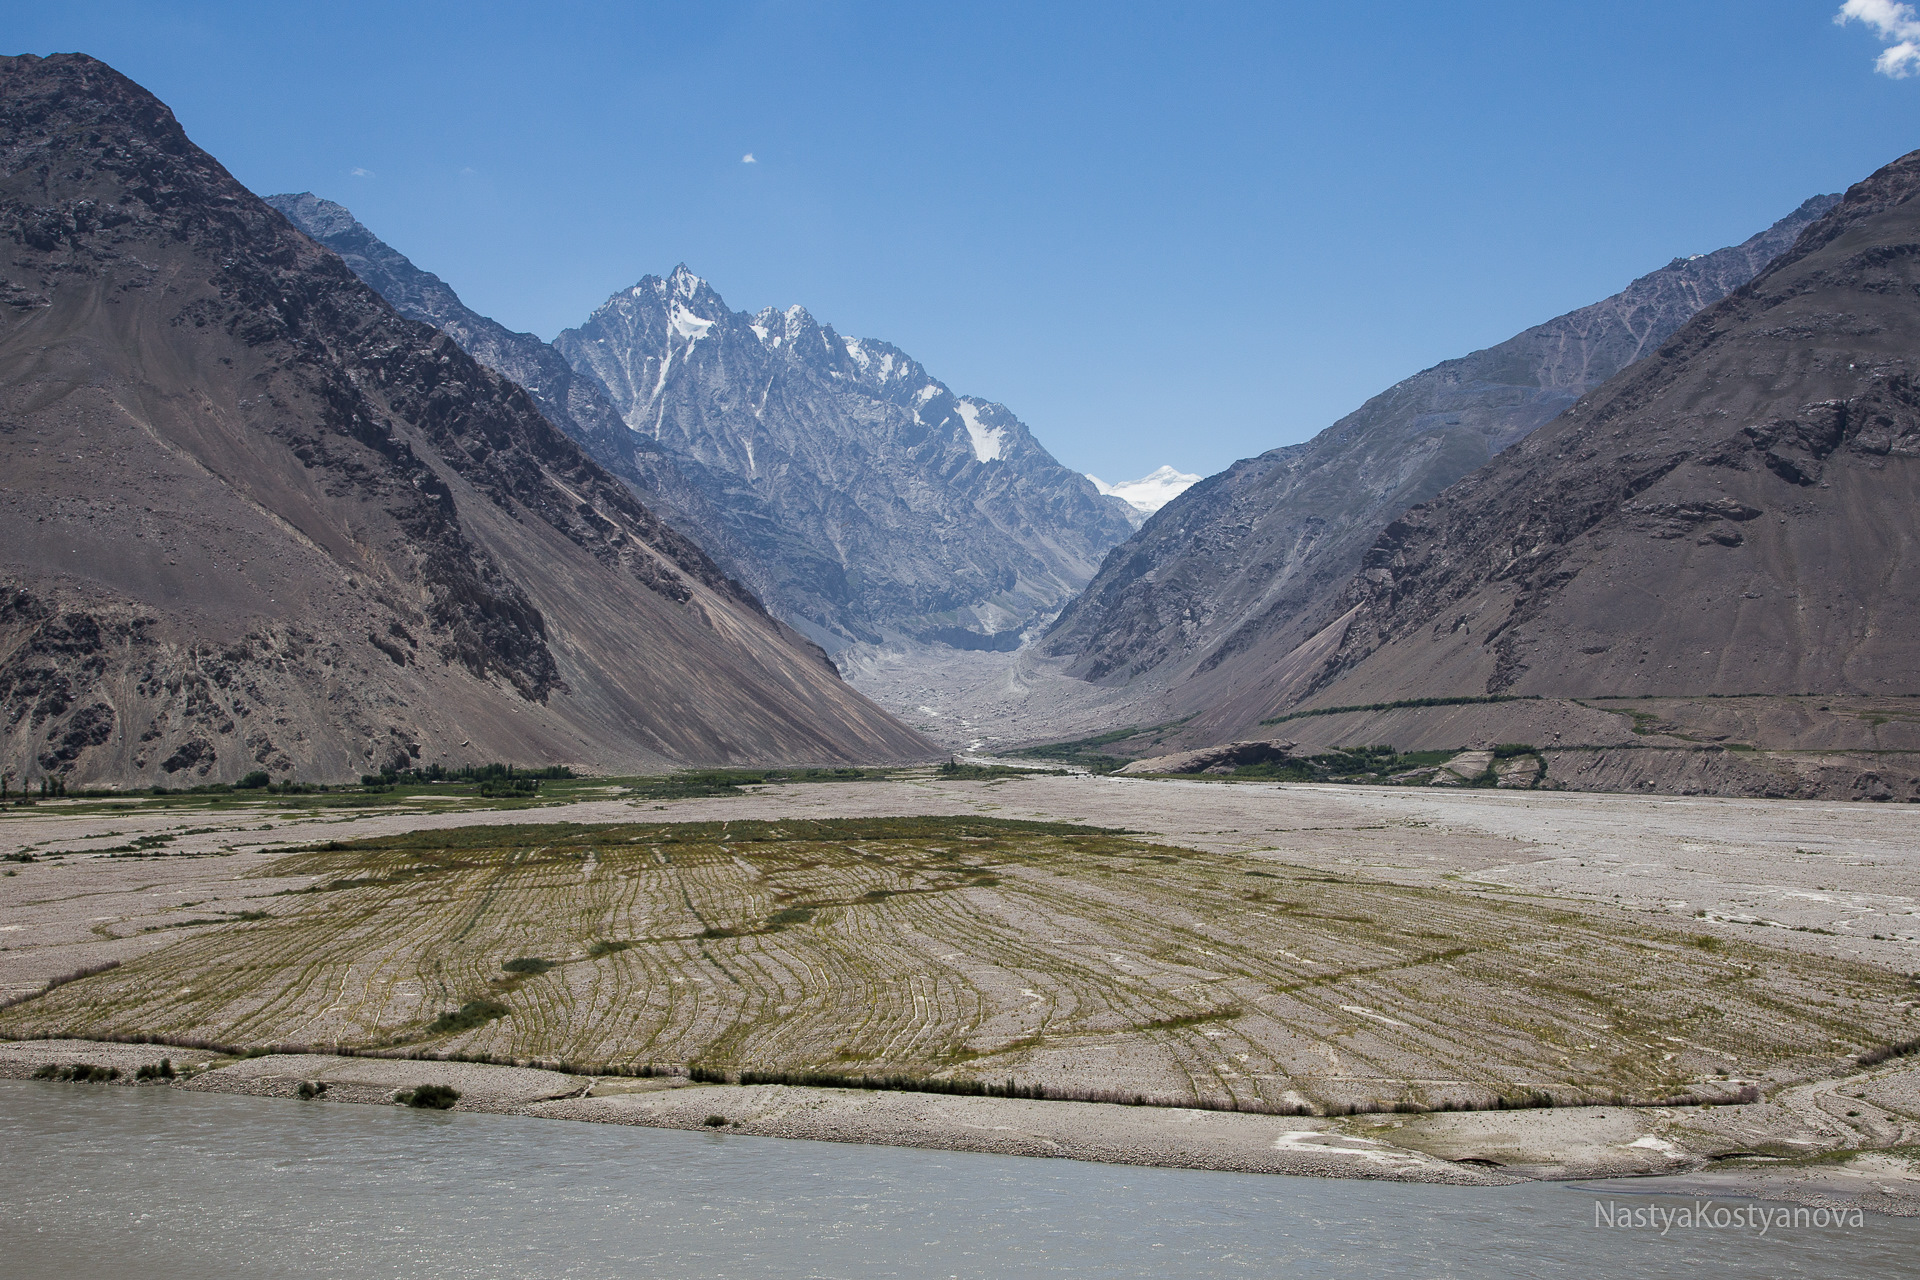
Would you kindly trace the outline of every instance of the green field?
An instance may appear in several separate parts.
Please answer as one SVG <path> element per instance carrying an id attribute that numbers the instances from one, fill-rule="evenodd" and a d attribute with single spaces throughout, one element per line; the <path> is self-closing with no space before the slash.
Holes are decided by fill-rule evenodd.
<path id="1" fill-rule="evenodd" d="M 1561 1097 L 1645 1098 L 1793 1064 L 1827 1064 L 1913 1033 L 1906 982 L 1876 968 L 1689 934 L 1681 921 L 1464 889 L 1407 887 L 1293 867 L 1257 857 L 1166 848 L 1116 831 L 962 817 L 828 821 L 468 827 L 337 844 L 288 854 L 254 873 L 278 881 L 264 918 L 195 925 L 164 948 L 0 1013 L 0 1034 L 149 1035 L 226 1043 L 418 1048 L 624 1066 L 907 1074 L 1319 1107 L 1361 1101 L 1470 1102 L 1546 1088 Z"/>

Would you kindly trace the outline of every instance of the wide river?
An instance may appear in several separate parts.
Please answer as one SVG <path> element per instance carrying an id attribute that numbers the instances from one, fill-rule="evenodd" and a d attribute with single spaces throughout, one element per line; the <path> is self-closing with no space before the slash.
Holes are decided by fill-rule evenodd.
<path id="1" fill-rule="evenodd" d="M 1672 1230 L 1595 1226 L 1596 1200 L 1621 1215 L 1642 1205 L 1671 1210 L 1695 1202 L 1554 1184 L 1481 1189 L 1153 1169 L 324 1103 L 0 1080 L 0 1275 L 28 1280 L 165 1280 L 214 1277 L 664 1277 L 893 1277 L 997 1280 L 1020 1277 L 1891 1277 L 1920 1275 L 1920 1221 L 1867 1216 L 1862 1227 Z"/>

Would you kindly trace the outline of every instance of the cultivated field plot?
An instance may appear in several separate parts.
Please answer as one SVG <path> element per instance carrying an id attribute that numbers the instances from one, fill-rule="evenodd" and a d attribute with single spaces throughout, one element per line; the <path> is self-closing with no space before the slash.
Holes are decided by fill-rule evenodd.
<path id="1" fill-rule="evenodd" d="M 1560 1097 L 1654 1099 L 1732 1079 L 1833 1074 L 1843 1058 L 1915 1034 L 1911 985 L 1882 969 L 1707 937 L 1642 916 L 1527 897 L 1343 877 L 1250 855 L 1189 851 L 1077 825 L 946 817 L 657 824 L 464 827 L 363 840 L 287 855 L 258 874 L 318 878 L 270 900 L 267 918 L 203 925 L 178 943 L 0 1012 L 0 1034 L 153 1035 L 227 1043 L 395 1046 L 605 1065 L 908 1074 L 1288 1106 L 1407 1102 L 1481 1104 L 1543 1088 Z"/>

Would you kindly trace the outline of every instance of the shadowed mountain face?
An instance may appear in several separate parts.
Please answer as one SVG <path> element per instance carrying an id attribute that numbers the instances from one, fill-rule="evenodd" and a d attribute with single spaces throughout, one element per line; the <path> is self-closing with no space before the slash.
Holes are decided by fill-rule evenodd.
<path id="1" fill-rule="evenodd" d="M 1208 719 L 1245 721 L 1310 694 L 1322 706 L 1449 694 L 1911 694 L 1920 691 L 1920 631 L 1920 389 L 1914 385 L 1920 326 L 1920 151 L 1860 182 L 1755 281 L 1699 315 L 1652 353 L 1486 467 L 1385 528 L 1328 627 Z"/>
<path id="2" fill-rule="evenodd" d="M 1102 555 L 1131 531 L 1126 503 L 1100 495 L 1089 479 L 1058 464 L 1004 406 L 952 393 L 905 354 L 884 342 L 842 337 L 798 307 L 751 316 L 730 311 L 707 283 L 682 266 L 666 279 L 651 277 L 609 299 L 582 327 L 561 333 L 554 344 L 580 373 L 599 380 L 631 430 L 666 451 L 724 521 L 728 543 L 747 549 L 752 583 L 773 610 L 833 650 L 857 642 L 909 640 L 970 648 L 1013 648 L 1025 628 L 1060 608 L 1093 574 Z"/>
<path id="3" fill-rule="evenodd" d="M 474 362 L 447 336 L 408 320 L 191 144 L 162 103 L 94 59 L 64 55 L 0 59 L 0 233 L 11 243 L 0 294 L 0 456 L 9 478 L 0 520 L 0 756 L 13 771 L 69 773 L 76 782 L 230 780 L 256 768 L 334 778 L 391 763 L 501 759 L 643 769 L 678 762 L 923 758 L 927 745 L 841 684 L 821 653 L 784 628 L 545 419 L 524 390 Z"/>
<path id="4" fill-rule="evenodd" d="M 1069 671 L 1089 680 L 1168 687 L 1178 709 L 1191 712 L 1228 696 L 1320 628 L 1380 529 L 1395 515 L 1432 497 L 1562 412 L 1585 392 L 1653 350 L 1693 315 L 1752 278 L 1839 197 L 1815 197 L 1772 227 L 1740 245 L 1668 264 L 1605 300 L 1520 333 L 1504 343 L 1428 369 L 1394 386 L 1307 442 L 1240 462 L 1178 496 L 1110 556 L 1086 591 L 1065 611 L 1043 641 L 1049 652 L 1074 659 Z"/>
<path id="5" fill-rule="evenodd" d="M 743 580 L 757 580 L 744 549 L 730 538 L 726 524 L 660 446 L 629 430 L 596 378 L 577 374 L 556 349 L 533 334 L 515 332 L 467 307 L 449 285 L 376 237 L 343 206 L 308 193 L 266 196 L 266 202 L 282 212 L 300 231 L 339 254 L 353 272 L 405 316 L 443 330 L 477 361 L 525 388 L 548 419 L 574 438 L 595 461 L 630 484 L 653 511 L 691 538 L 729 574 Z"/>

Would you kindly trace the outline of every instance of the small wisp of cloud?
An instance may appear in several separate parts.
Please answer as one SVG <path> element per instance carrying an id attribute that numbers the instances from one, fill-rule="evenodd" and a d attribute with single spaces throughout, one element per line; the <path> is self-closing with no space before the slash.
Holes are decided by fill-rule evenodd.
<path id="1" fill-rule="evenodd" d="M 371 179 L 377 176 L 371 171 L 362 167 L 356 167 L 350 170 L 350 175 L 358 178 Z"/>
<path id="2" fill-rule="evenodd" d="M 749 152 L 742 156 L 741 163 L 746 164 L 757 164 L 758 162 L 754 154 Z"/>
<path id="3" fill-rule="evenodd" d="M 1880 39 L 1888 44 L 1873 64 L 1878 72 L 1892 78 L 1907 78 L 1920 72 L 1920 17 L 1911 5 L 1893 0 L 1846 0 L 1834 18 L 1835 24 L 1844 25 L 1852 21 L 1858 21 L 1871 28 Z"/>

